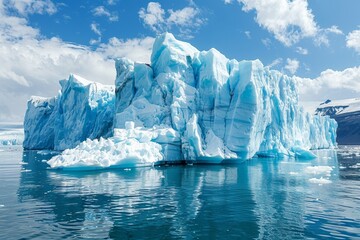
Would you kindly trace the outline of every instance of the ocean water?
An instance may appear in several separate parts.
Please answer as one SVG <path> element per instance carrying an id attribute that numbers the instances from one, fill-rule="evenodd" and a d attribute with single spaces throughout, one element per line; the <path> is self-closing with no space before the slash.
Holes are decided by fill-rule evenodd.
<path id="1" fill-rule="evenodd" d="M 323 150 L 315 152 L 319 158 L 309 161 L 302 161 L 294 159 L 254 159 L 237 164 L 168 166 L 87 172 L 66 172 L 49 170 L 45 161 L 51 157 L 51 152 L 22 151 L 21 146 L 2 146 L 0 152 L 0 239 L 360 239 L 360 146 L 342 147 L 336 151 Z"/>

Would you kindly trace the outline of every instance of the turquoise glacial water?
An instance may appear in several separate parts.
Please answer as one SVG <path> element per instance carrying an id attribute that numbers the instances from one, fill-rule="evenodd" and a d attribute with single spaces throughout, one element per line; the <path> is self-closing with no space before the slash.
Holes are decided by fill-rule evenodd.
<path id="1" fill-rule="evenodd" d="M 52 155 L 34 151 L 23 152 L 22 147 L 0 147 L 0 239 L 360 239 L 360 147 L 343 147 L 337 151 L 317 151 L 318 158 L 310 161 L 302 161 L 294 159 L 255 159 L 236 164 L 171 166 L 87 172 L 67 172 L 48 170 L 44 160 L 49 159 Z"/>

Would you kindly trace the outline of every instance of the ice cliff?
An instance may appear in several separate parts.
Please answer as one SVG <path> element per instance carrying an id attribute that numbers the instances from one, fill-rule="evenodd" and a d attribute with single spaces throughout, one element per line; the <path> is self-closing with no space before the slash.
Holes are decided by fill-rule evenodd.
<path id="1" fill-rule="evenodd" d="M 249 159 L 256 155 L 265 157 L 287 155 L 308 158 L 314 156 L 309 149 L 328 148 L 336 146 L 336 122 L 328 117 L 313 116 L 305 112 L 298 104 L 298 95 L 295 82 L 292 78 L 263 66 L 259 60 L 251 61 L 230 60 L 215 49 L 200 51 L 187 43 L 176 40 L 172 34 L 165 33 L 159 36 L 154 43 L 150 65 L 136 62 L 122 58 L 116 60 L 114 135 L 112 138 L 83 142 L 79 146 L 51 159 L 48 163 L 53 167 L 106 167 L 126 165 L 130 162 L 139 163 L 145 165 L 160 161 L 189 160 L 218 163 L 225 159 Z M 41 131 L 51 131 L 55 138 L 41 145 L 61 149 L 72 147 L 87 137 L 96 138 L 106 135 L 101 130 L 91 136 L 88 131 L 90 124 L 96 121 L 102 122 L 104 118 L 97 115 L 74 114 L 81 108 L 78 104 L 89 102 L 87 94 L 66 96 L 72 91 L 63 91 L 57 99 L 48 100 L 47 109 L 30 110 L 39 107 L 30 101 L 25 122 L 25 147 L 32 148 L 43 141 Z M 64 117 L 60 128 L 52 128 L 46 122 L 58 117 L 62 111 L 54 110 L 60 107 L 68 109 L 67 114 L 72 117 Z M 60 135 L 64 144 L 60 144 L 55 135 Z M 105 107 L 112 107 L 110 105 L 96 107 L 101 111 Z M 76 135 L 72 132 L 75 127 L 79 128 Z M 71 101 L 77 96 L 79 101 Z M 51 112 L 55 112 L 56 116 L 52 116 Z M 53 101 L 55 106 L 51 111 Z M 87 162 L 90 155 L 92 160 Z"/>
<path id="2" fill-rule="evenodd" d="M 315 110 L 315 114 L 321 116 L 328 116 L 336 120 L 338 124 L 337 135 L 337 142 L 342 145 L 360 145 L 360 124 L 359 126 L 360 118 L 360 98 L 356 98 L 354 99 L 332 100 L 328 100 L 320 104 Z"/>
<path id="3" fill-rule="evenodd" d="M 74 147 L 88 138 L 93 139 L 111 136 L 113 131 L 113 123 L 115 99 L 115 91 L 113 86 L 108 86 L 93 82 L 88 81 L 76 75 L 70 75 L 69 80 L 60 80 L 61 90 L 57 96 L 52 98 L 32 97 L 28 102 L 27 110 L 25 115 L 24 128 L 25 137 L 23 145 L 25 149 L 49 149 L 62 150 Z"/>

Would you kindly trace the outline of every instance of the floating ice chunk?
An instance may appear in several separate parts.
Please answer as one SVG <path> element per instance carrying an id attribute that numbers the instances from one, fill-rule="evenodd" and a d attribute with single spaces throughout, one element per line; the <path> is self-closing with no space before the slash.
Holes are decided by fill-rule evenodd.
<path id="1" fill-rule="evenodd" d="M 304 150 L 303 148 L 297 147 L 292 147 L 291 150 L 295 155 L 295 157 L 302 159 L 312 159 L 316 158 L 316 155 L 310 151 L 308 150 Z"/>
<path id="2" fill-rule="evenodd" d="M 161 145 L 153 142 L 141 142 L 134 138 L 130 138 L 126 140 L 119 141 L 115 138 L 104 139 L 100 137 L 100 140 L 88 140 L 83 142 L 74 149 L 65 150 L 62 154 L 51 158 L 47 163 L 53 168 L 60 168 L 66 170 L 91 170 L 107 168 L 128 168 L 135 167 L 150 166 L 163 159 L 161 152 Z"/>
<path id="3" fill-rule="evenodd" d="M 24 136 L 24 130 L 21 128 L 15 129 L 17 128 L 10 129 L 12 128 L 7 128 L 9 129 L 0 130 L 0 146 L 3 145 L 21 145 L 23 144 Z"/>
<path id="4" fill-rule="evenodd" d="M 305 168 L 305 172 L 309 174 L 315 175 L 319 175 L 330 176 L 331 172 L 332 172 L 333 168 L 329 166 L 309 166 Z"/>
<path id="5" fill-rule="evenodd" d="M 178 133 L 171 128 L 166 128 L 159 126 L 148 129 L 137 127 L 135 128 L 134 122 L 129 121 L 125 123 L 125 129 L 114 129 L 114 136 L 107 139 L 93 140 L 88 139 L 80 144 L 75 149 L 68 149 L 64 151 L 59 155 L 54 157 L 47 162 L 53 168 L 59 168 L 69 170 L 88 170 L 108 168 L 124 168 L 146 166 L 150 166 L 163 160 L 174 160 L 181 159 L 180 151 L 166 149 L 167 144 L 171 143 L 180 149 L 180 137 Z"/>
<path id="6" fill-rule="evenodd" d="M 324 184 L 328 184 L 332 183 L 332 181 L 328 179 L 327 179 L 320 177 L 322 178 L 313 178 L 309 179 L 309 182 L 312 183 L 321 185 Z"/>

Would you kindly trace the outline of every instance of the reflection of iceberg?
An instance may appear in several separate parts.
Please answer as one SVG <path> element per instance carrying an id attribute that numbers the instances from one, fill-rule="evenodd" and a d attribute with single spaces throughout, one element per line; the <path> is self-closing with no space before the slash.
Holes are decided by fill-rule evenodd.
<path id="1" fill-rule="evenodd" d="M 187 43 L 176 40 L 172 34 L 164 33 L 157 38 L 152 49 L 151 64 L 135 63 L 130 60 L 122 58 L 116 60 L 115 96 L 112 88 L 88 82 L 76 76 L 71 76 L 68 81 L 62 82 L 62 90 L 58 98 L 46 99 L 33 98 L 29 105 L 25 120 L 25 139 L 24 146 L 28 148 L 53 147 L 60 150 L 75 146 L 86 138 L 95 139 L 65 153 L 49 162 L 52 167 L 75 168 L 100 168 L 123 165 L 125 167 L 132 161 L 137 165 L 147 165 L 164 160 L 169 161 L 188 160 L 202 162 L 220 163 L 223 159 L 249 159 L 256 155 L 269 157 L 282 155 L 295 156 L 301 158 L 314 158 L 309 149 L 328 148 L 336 146 L 336 122 L 328 117 L 313 116 L 307 113 L 299 106 L 295 82 L 292 78 L 263 66 L 259 60 L 251 61 L 243 61 L 229 60 L 214 48 L 207 51 L 200 51 Z M 119 141 L 116 135 L 116 129 L 136 129 L 132 132 L 142 132 L 142 135 L 126 133 L 128 137 Z M 110 137 L 113 125 L 115 127 L 114 136 L 105 141 L 97 141 L 101 137 Z M 133 154 L 117 150 L 126 146 L 134 149 Z M 48 130 L 52 133 L 47 142 L 41 135 Z M 155 128 L 163 133 L 160 137 L 154 136 Z M 107 162 L 101 161 L 105 158 Z"/>
<path id="2" fill-rule="evenodd" d="M 92 172 L 62 172 L 46 170 L 46 163 L 41 161 L 48 157 L 34 152 L 26 152 L 23 162 L 27 163 L 24 168 L 31 171 L 21 173 L 20 184 L 18 192 L 19 200 L 24 202 L 32 198 L 32 210 L 41 213 L 36 215 L 35 221 L 43 223 L 47 221 L 42 216 L 55 222 L 56 230 L 48 229 L 49 234 L 56 233 L 57 237 L 70 235 L 97 238 L 101 237 L 124 238 L 159 238 L 159 232 L 166 238 L 195 238 L 204 234 L 208 234 L 206 229 L 213 229 L 218 237 L 223 236 L 231 236 L 223 226 L 229 222 L 234 235 L 239 235 L 257 237 L 257 231 L 256 219 L 253 214 L 252 194 L 249 190 L 246 168 L 238 166 L 181 166 L 148 168 L 126 169 Z M 65 227 L 64 222 L 71 223 L 71 227 Z M 216 213 L 217 217 L 213 216 L 212 212 Z"/>
<path id="3" fill-rule="evenodd" d="M 29 171 L 21 172 L 18 193 L 19 204 L 14 201 L 15 216 L 12 222 L 31 223 L 32 233 L 24 232 L 29 229 L 21 228 L 11 234 L 17 238 L 45 236 L 52 239 L 59 238 L 89 238 L 140 239 L 144 238 L 155 239 L 191 239 L 212 237 L 218 239 L 316 239 L 326 236 L 337 236 L 341 238 L 356 238 L 360 231 L 358 185 L 353 179 L 345 181 L 338 174 L 345 170 L 340 167 L 335 152 L 323 150 L 315 153 L 319 156 L 316 160 L 308 161 L 289 159 L 256 159 L 235 165 L 212 165 L 155 167 L 131 169 L 114 169 L 106 171 L 68 172 L 46 170 L 47 164 L 43 161 L 50 156 L 28 152 L 24 153 L 22 168 Z M 325 166 L 332 168 L 329 179 L 333 182 L 324 186 L 308 182 L 311 177 L 327 177 L 329 168 Z"/>
<path id="4" fill-rule="evenodd" d="M 335 191 L 333 184 L 337 182 L 339 172 L 336 154 L 336 151 L 330 150 L 319 150 L 314 153 L 319 157 L 314 161 L 301 161 L 293 159 L 274 160 L 267 160 L 247 162 L 249 169 L 250 186 L 253 193 L 253 199 L 257 206 L 255 213 L 258 219 L 260 230 L 259 239 L 278 239 L 283 233 L 287 232 L 286 239 L 318 238 L 321 227 L 332 224 L 333 228 L 322 236 L 326 236 L 330 232 L 336 232 L 339 226 L 336 227 L 339 221 L 335 216 L 333 222 L 326 222 L 329 217 L 328 212 L 321 215 L 317 214 L 320 209 L 329 209 L 320 205 L 325 202 L 336 202 L 336 198 L 331 195 L 331 199 L 323 200 L 322 197 L 329 197 L 329 192 Z M 307 229 L 313 229 L 316 234 L 315 236 Z M 324 183 L 331 183 L 325 186 Z M 337 199 L 344 199 L 340 197 Z"/>

